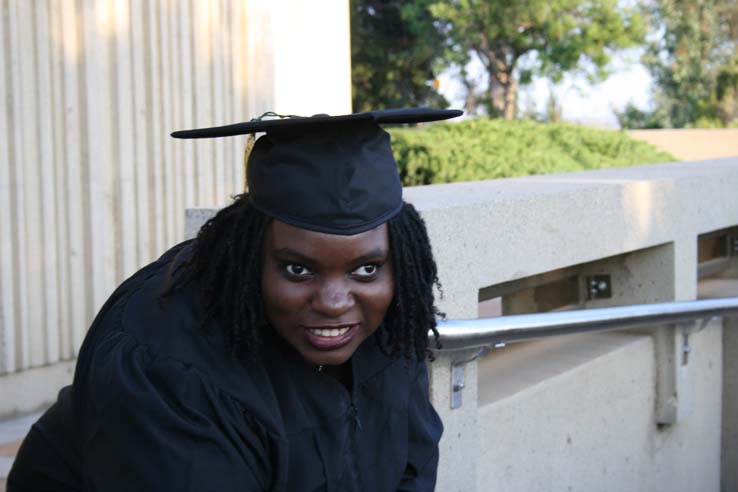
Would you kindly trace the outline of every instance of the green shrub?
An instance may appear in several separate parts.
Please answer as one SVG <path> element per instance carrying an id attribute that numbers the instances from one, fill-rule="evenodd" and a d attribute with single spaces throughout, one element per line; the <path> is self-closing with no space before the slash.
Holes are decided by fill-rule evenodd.
<path id="1" fill-rule="evenodd" d="M 633 139 L 621 131 L 597 129 L 562 123 L 549 124 L 525 120 L 507 121 L 499 119 L 480 118 L 456 123 L 440 123 L 417 128 L 390 128 L 394 151 L 404 186 L 489 179 L 515 176 L 556 173 L 672 161 L 675 157 L 657 150 L 649 144 Z"/>

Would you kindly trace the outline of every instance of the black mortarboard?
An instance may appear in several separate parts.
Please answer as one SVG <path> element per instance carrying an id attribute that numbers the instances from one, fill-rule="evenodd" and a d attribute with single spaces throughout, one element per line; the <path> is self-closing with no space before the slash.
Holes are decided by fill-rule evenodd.
<path id="1" fill-rule="evenodd" d="M 389 134 L 382 130 L 381 124 L 416 123 L 448 119 L 462 115 L 460 110 L 436 110 L 423 108 L 382 110 L 338 116 L 318 115 L 310 117 L 289 117 L 267 120 L 258 120 L 217 127 L 174 132 L 172 136 L 176 138 L 213 138 L 267 132 L 256 141 L 248 160 L 247 180 L 253 205 L 264 213 L 278 220 L 301 228 L 333 234 L 350 235 L 370 230 L 395 216 L 402 208 L 402 189 L 397 166 L 391 149 Z"/>

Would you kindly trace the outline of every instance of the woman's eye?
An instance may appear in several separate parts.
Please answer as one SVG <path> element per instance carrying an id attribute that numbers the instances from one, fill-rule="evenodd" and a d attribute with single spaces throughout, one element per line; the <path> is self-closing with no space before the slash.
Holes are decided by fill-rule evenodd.
<path id="1" fill-rule="evenodd" d="M 358 268 L 354 270 L 353 274 L 359 277 L 370 277 L 375 275 L 378 269 L 378 265 L 374 264 L 366 264 L 368 265 L 363 265 Z"/>
<path id="2" fill-rule="evenodd" d="M 295 276 L 306 276 L 311 274 L 310 270 L 308 270 L 305 266 L 298 264 L 289 264 L 284 267 L 288 273 Z"/>

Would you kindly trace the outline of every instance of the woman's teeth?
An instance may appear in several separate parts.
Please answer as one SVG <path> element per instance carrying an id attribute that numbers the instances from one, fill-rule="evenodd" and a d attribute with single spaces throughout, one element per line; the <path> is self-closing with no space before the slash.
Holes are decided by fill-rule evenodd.
<path id="1" fill-rule="evenodd" d="M 341 327 L 343 328 L 320 329 L 313 329 L 311 328 L 307 330 L 313 335 L 324 337 L 334 337 L 341 336 L 345 334 L 349 331 L 350 327 Z"/>

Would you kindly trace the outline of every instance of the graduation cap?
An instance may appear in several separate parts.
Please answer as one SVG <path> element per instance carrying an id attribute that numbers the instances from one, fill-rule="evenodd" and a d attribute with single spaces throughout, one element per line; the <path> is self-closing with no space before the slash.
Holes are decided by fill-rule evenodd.
<path id="1" fill-rule="evenodd" d="M 302 228 L 331 234 L 352 235 L 372 229 L 392 218 L 402 210 L 402 188 L 397 165 L 391 149 L 389 135 L 379 125 L 427 122 L 453 118 L 463 114 L 458 110 L 437 110 L 425 108 L 381 110 L 337 116 L 317 115 L 310 117 L 289 116 L 276 119 L 259 119 L 230 125 L 174 132 L 172 136 L 176 138 L 214 138 L 266 132 L 254 144 L 247 162 L 247 181 L 253 206 L 274 219 Z"/>

